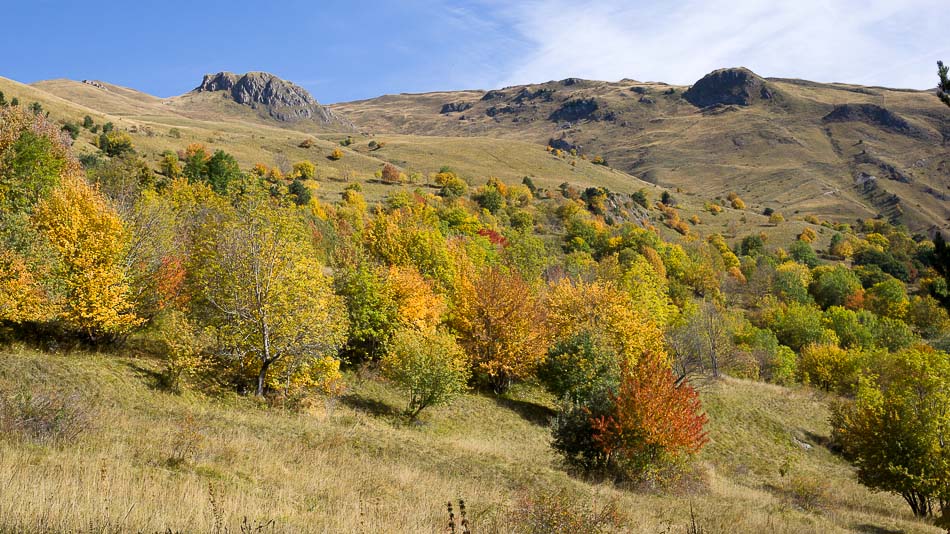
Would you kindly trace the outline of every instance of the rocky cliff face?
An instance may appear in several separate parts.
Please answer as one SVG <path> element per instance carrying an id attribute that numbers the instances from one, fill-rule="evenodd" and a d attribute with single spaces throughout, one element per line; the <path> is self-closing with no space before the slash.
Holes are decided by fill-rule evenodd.
<path id="1" fill-rule="evenodd" d="M 735 105 L 748 106 L 759 100 L 769 100 L 773 99 L 773 93 L 765 80 L 746 68 L 729 68 L 717 70 L 703 77 L 684 93 L 684 98 L 695 106 L 704 107 L 719 105 Z"/>
<path id="2" fill-rule="evenodd" d="M 264 112 L 274 119 L 285 122 L 293 122 L 303 120 L 311 120 L 325 124 L 341 122 L 335 115 L 316 101 L 305 89 L 268 73 L 252 72 L 241 75 L 228 72 L 205 75 L 201 84 L 194 92 L 227 92 L 235 102 Z"/>

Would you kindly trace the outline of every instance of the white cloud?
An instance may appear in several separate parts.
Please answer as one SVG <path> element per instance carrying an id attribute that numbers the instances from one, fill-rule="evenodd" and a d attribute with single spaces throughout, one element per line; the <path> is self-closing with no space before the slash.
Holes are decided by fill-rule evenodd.
<path id="1" fill-rule="evenodd" d="M 755 0 L 684 0 L 679 2 L 604 0 L 534 0 L 512 3 L 495 0 L 485 0 L 485 8 L 506 19 L 519 40 L 528 44 L 525 56 L 508 58 L 508 71 L 498 82 L 499 86 L 573 77 L 612 80 L 628 78 L 689 84 L 718 67 L 745 66 L 764 76 L 795 77 L 827 82 L 833 81 L 925 89 L 936 85 L 936 59 L 950 60 L 950 43 L 943 38 L 950 23 L 950 11 L 943 0 L 781 0 L 766 2 Z"/>

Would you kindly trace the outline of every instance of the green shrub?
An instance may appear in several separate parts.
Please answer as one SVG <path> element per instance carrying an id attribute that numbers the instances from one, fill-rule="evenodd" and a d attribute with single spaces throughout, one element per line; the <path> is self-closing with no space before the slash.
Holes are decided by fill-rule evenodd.
<path id="1" fill-rule="evenodd" d="M 296 204 L 301 206 L 309 204 L 312 198 L 312 194 L 309 188 L 299 179 L 295 179 L 288 187 L 288 193 L 294 197 L 294 201 Z"/>
<path id="2" fill-rule="evenodd" d="M 70 122 L 66 122 L 62 127 L 62 131 L 67 132 L 71 139 L 75 140 L 78 138 L 80 131 L 80 127 L 74 123 Z"/>
<path id="3" fill-rule="evenodd" d="M 822 266 L 815 269 L 812 274 L 813 279 L 809 287 L 809 291 L 819 306 L 826 309 L 833 306 L 844 306 L 849 298 L 862 289 L 861 281 L 853 271 L 845 266 L 838 265 L 834 266 Z"/>
<path id="4" fill-rule="evenodd" d="M 619 379 L 616 355 L 599 346 L 592 334 L 588 331 L 553 345 L 537 374 L 547 390 L 559 398 L 567 398 L 573 402 L 582 403 L 596 392 L 615 388 Z"/>
<path id="5" fill-rule="evenodd" d="M 381 369 L 384 376 L 409 395 L 409 401 L 405 412 L 411 421 L 416 418 L 421 411 L 428 407 L 444 404 L 465 391 L 470 375 L 470 364 L 465 354 L 457 343 L 454 336 L 446 332 L 426 332 L 414 329 L 401 329 L 394 335 L 387 352 L 381 360 Z"/>
<path id="6" fill-rule="evenodd" d="M 552 448 L 559 453 L 567 464 L 589 472 L 602 470 L 607 467 L 608 456 L 604 453 L 599 443 L 594 438 L 595 433 L 592 418 L 609 416 L 612 408 L 609 391 L 605 389 L 590 392 L 582 405 L 568 400 L 561 401 L 552 428 Z"/>

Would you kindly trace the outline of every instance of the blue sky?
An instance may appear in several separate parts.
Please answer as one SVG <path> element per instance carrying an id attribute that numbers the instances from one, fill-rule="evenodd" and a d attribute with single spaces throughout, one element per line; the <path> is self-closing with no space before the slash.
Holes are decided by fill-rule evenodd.
<path id="1" fill-rule="evenodd" d="M 935 61 L 942 58 L 950 62 L 950 11 L 943 0 L 684 0 L 673 2 L 658 0 L 488 0 L 298 1 L 268 2 L 177 0 L 157 2 L 73 1 L 31 0 L 2 7 L 4 32 L 0 33 L 0 76 L 28 82 L 51 78 L 98 79 L 167 97 L 194 89 L 205 72 L 267 70 L 303 86 L 325 103 L 367 98 L 388 93 L 495 87 L 575 76 L 611 80 L 627 78 L 689 84 L 715 68 L 744 65 L 762 75 L 925 89 L 936 85 Z"/>

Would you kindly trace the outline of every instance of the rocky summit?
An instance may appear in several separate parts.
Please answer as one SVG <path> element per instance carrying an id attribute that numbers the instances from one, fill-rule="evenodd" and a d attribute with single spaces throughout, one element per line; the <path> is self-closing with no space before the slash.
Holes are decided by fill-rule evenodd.
<path id="1" fill-rule="evenodd" d="M 201 84 L 193 91 L 198 92 L 227 92 L 235 102 L 264 112 L 271 117 L 281 122 L 293 122 L 303 120 L 312 120 L 326 124 L 339 122 L 333 113 L 318 103 L 305 89 L 271 74 L 263 72 L 252 72 L 241 75 L 229 72 L 205 75 Z"/>
<path id="2" fill-rule="evenodd" d="M 719 69 L 708 74 L 694 84 L 689 90 L 684 93 L 684 98 L 695 106 L 704 107 L 719 105 L 735 105 L 748 106 L 759 100 L 772 100 L 773 94 L 765 80 L 747 68 L 735 68 Z"/>

